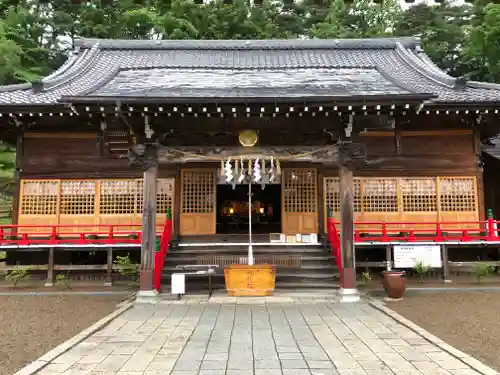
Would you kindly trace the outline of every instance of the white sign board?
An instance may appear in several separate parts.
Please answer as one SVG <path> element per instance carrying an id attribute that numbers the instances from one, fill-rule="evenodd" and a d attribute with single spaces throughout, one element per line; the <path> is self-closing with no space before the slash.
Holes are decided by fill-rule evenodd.
<path id="1" fill-rule="evenodd" d="M 442 268 L 441 250 L 439 245 L 400 245 L 396 246 L 393 246 L 394 254 L 394 268 L 412 268 L 421 261 L 426 266 L 432 268 Z"/>
<path id="2" fill-rule="evenodd" d="M 171 276 L 171 292 L 172 294 L 183 295 L 185 294 L 185 274 L 179 273 L 173 273 Z"/>

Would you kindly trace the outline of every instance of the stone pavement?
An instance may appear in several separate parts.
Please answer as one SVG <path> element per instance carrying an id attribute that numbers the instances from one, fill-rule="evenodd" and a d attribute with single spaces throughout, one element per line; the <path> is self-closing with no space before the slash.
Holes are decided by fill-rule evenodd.
<path id="1" fill-rule="evenodd" d="M 431 375 L 460 375 L 479 374 L 460 361 L 366 303 L 348 304 L 303 299 L 290 303 L 263 303 L 250 298 L 248 303 L 201 303 L 195 300 L 183 300 L 177 303 L 166 303 L 146 306 L 136 305 L 105 327 L 52 362 L 37 374 L 43 375 L 169 375 L 334 375 L 424 374 Z"/>

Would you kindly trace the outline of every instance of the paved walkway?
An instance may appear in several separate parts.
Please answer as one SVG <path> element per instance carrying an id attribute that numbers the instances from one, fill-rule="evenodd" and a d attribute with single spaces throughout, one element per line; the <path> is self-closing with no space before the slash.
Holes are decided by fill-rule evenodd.
<path id="1" fill-rule="evenodd" d="M 394 374 L 461 375 L 478 374 L 462 362 L 428 342 L 412 331 L 365 303 L 343 304 L 333 302 L 297 300 L 293 303 L 274 303 L 248 299 L 249 303 L 205 303 L 195 300 L 146 306 L 137 305 L 113 321 L 106 327 L 55 360 L 39 372 L 40 375 L 68 374 L 125 375 L 310 375 L 365 375 Z"/>

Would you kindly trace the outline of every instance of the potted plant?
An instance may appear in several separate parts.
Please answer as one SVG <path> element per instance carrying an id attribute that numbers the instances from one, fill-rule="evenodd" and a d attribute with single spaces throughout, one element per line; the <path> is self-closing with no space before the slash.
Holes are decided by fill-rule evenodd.
<path id="1" fill-rule="evenodd" d="M 389 297 L 393 299 L 398 299 L 402 298 L 406 289 L 405 271 L 390 270 L 392 271 L 383 271 L 383 286 Z"/>

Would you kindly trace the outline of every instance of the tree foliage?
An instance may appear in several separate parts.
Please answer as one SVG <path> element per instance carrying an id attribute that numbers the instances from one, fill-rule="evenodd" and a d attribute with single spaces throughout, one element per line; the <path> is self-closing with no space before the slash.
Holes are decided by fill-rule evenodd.
<path id="1" fill-rule="evenodd" d="M 268 0 L 260 1 L 238 0 L 216 0 L 201 4 L 192 0 L 96 0 L 92 1 L 58 0 L 0 0 L 0 84 L 31 81 L 48 74 L 63 63 L 76 38 L 179 39 L 265 39 L 288 38 L 361 38 L 403 36 L 419 36 L 426 52 L 435 63 L 450 74 L 457 76 L 468 75 L 475 80 L 500 81 L 500 21 L 500 5 L 488 5 L 488 0 L 477 0 L 476 5 L 448 3 L 432 4 L 420 3 L 403 10 L 398 0 L 386 0 L 381 4 L 376 4 L 371 0 L 357 0 L 347 6 L 343 0 Z"/>

